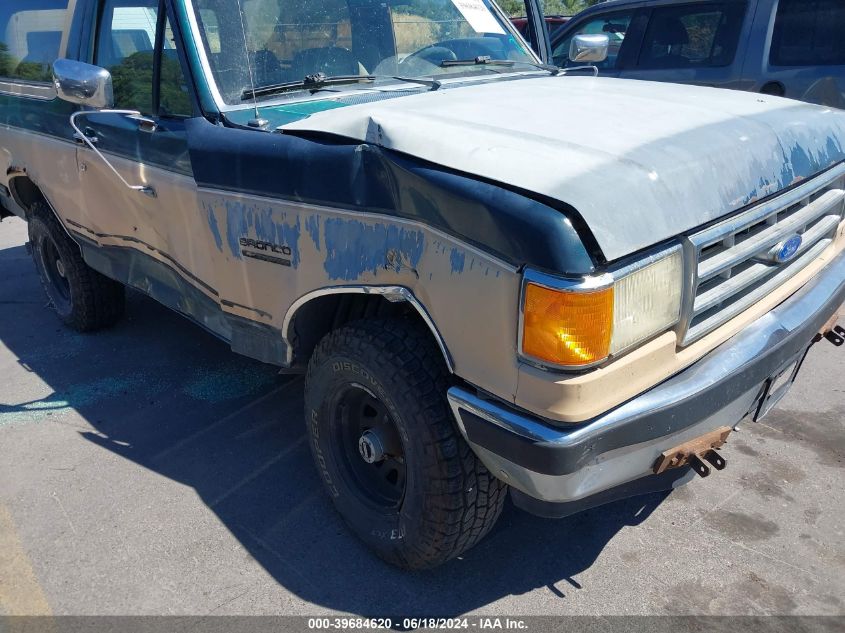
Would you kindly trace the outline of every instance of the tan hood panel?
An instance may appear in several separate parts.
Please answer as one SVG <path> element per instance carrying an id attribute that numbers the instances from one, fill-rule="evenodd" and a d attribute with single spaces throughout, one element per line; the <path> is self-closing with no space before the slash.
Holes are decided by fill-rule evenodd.
<path id="1" fill-rule="evenodd" d="M 573 206 L 586 220 L 608 260 L 613 260 L 706 223 L 845 160 L 845 112 L 764 95 L 680 85 L 603 78 L 558 76 L 491 82 L 330 110 L 287 125 L 281 129 L 330 133 L 405 153 L 452 169 L 535 192 Z"/>

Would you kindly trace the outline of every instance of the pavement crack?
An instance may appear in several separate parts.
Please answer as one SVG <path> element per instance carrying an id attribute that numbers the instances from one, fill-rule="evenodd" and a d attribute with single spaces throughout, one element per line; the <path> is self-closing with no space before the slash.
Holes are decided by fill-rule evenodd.
<path id="1" fill-rule="evenodd" d="M 305 442 L 305 436 L 302 436 L 296 441 L 288 445 L 283 451 L 248 475 L 209 503 L 208 507 L 212 509 L 245 485 L 255 479 L 278 462 L 279 462 Z"/>
<path id="2" fill-rule="evenodd" d="M 705 524 L 704 528 L 709 532 L 718 538 L 722 539 L 735 546 L 757 555 L 788 567 L 794 570 L 799 571 L 807 575 L 821 583 L 823 580 L 819 575 L 812 571 L 796 565 L 765 552 L 729 538 Z"/>
<path id="3" fill-rule="evenodd" d="M 245 590 L 220 603 L 208 612 L 208 615 L 210 615 L 219 610 L 219 609 L 243 596 L 249 592 L 250 588 L 248 586 Z"/>
<path id="4" fill-rule="evenodd" d="M 52 497 L 57 503 L 65 517 L 69 526 L 74 535 L 78 536 L 78 533 L 76 529 L 74 524 L 60 499 L 55 493 L 52 493 Z"/>

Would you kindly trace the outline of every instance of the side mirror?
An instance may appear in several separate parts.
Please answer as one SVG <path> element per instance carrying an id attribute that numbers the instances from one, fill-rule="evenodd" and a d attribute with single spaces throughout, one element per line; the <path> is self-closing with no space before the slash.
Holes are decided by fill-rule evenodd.
<path id="1" fill-rule="evenodd" d="M 609 36 L 605 34 L 579 34 L 574 37 L 570 45 L 569 58 L 571 61 L 580 63 L 589 62 L 597 63 L 605 61 L 608 56 L 610 41 Z"/>
<path id="2" fill-rule="evenodd" d="M 105 69 L 82 62 L 60 58 L 53 63 L 53 81 L 59 98 L 72 103 L 91 107 L 97 109 L 108 109 L 113 107 L 114 103 L 112 80 L 110 73 Z"/>

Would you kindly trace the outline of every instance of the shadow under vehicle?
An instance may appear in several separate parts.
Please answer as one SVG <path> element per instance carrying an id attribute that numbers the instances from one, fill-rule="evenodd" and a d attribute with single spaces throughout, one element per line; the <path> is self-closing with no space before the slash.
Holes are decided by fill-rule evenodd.
<path id="1" fill-rule="evenodd" d="M 771 96 L 590 76 L 612 46 L 605 32 L 574 37 L 567 54 L 581 69 L 552 67 L 524 41 L 498 6 L 490 2 L 345 0 L 93 0 L 13 0 L 0 12 L 0 33 L 7 33 L 0 76 L 0 202 L 24 220 L 40 281 L 59 319 L 80 333 L 114 327 L 125 313 L 127 287 L 143 292 L 216 336 L 236 353 L 303 376 L 304 414 L 307 442 L 325 491 L 353 533 L 385 560 L 412 570 L 436 566 L 462 555 L 492 531 L 509 494 L 517 506 L 541 516 L 561 518 L 627 497 L 665 490 L 726 467 L 718 450 L 741 419 L 765 417 L 790 387 L 810 346 L 823 338 L 842 343 L 833 319 L 845 293 L 845 113 Z M 63 10 L 63 30 L 52 35 Z M 273 514 L 275 504 L 253 511 Z"/>

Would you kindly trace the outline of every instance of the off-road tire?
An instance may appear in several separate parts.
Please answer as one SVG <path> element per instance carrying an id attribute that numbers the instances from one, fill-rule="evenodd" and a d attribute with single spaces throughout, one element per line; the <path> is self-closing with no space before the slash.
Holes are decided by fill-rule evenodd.
<path id="1" fill-rule="evenodd" d="M 410 570 L 438 566 L 474 546 L 488 533 L 500 515 L 506 496 L 506 485 L 491 475 L 459 434 L 447 402 L 448 377 L 441 354 L 426 331 L 410 320 L 376 319 L 351 323 L 327 335 L 319 344 L 308 365 L 305 384 L 305 412 L 310 446 L 323 482 L 335 506 L 353 532 L 386 561 Z M 398 430 L 404 452 L 405 480 L 403 495 L 395 508 L 384 508 L 362 500 L 359 483 L 350 475 L 342 457 L 338 458 L 339 426 L 332 403 L 336 393 L 349 389 L 362 385 L 383 404 Z"/>
<path id="2" fill-rule="evenodd" d="M 33 209 L 28 221 L 29 240 L 33 258 L 43 287 L 53 308 L 63 323 L 79 332 L 91 332 L 112 326 L 123 316 L 125 308 L 125 289 L 123 285 L 104 276 L 91 268 L 84 262 L 77 244 L 72 241 L 51 211 L 42 204 L 37 204 Z M 58 269 L 54 261 L 59 261 Z"/>

